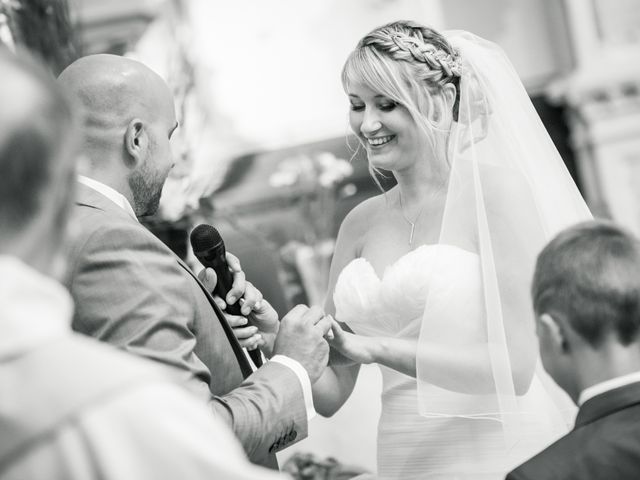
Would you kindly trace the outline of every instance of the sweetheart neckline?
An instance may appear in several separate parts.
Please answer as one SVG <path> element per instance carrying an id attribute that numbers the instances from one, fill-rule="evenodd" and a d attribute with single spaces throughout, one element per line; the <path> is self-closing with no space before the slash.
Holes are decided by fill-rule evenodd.
<path id="1" fill-rule="evenodd" d="M 470 255 L 479 256 L 478 254 L 467 249 L 453 245 L 441 243 L 436 244 L 424 244 L 402 255 L 397 259 L 385 267 L 381 277 L 368 259 L 364 257 L 357 257 L 351 260 L 342 270 L 341 274 L 355 262 L 360 260 L 366 264 L 372 272 L 378 281 L 382 283 L 387 276 L 387 272 L 393 268 L 405 258 L 423 249 L 434 247 L 445 247 L 460 251 Z"/>

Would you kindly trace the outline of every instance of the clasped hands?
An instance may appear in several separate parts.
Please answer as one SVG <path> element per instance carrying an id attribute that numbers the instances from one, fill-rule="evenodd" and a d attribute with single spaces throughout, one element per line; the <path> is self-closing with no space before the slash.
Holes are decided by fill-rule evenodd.
<path id="1" fill-rule="evenodd" d="M 241 346 L 249 350 L 260 348 L 267 351 L 273 346 L 273 341 L 278 330 L 278 317 L 275 311 L 263 297 L 260 291 L 247 281 L 238 258 L 227 252 L 226 258 L 229 268 L 233 275 L 233 284 L 225 299 L 213 294 L 214 300 L 220 309 L 224 311 L 226 318 Z M 205 286 L 209 292 L 213 292 L 217 284 L 217 276 L 213 268 L 204 268 L 199 272 L 198 277 Z M 234 305 L 237 301 L 240 305 L 240 310 L 243 316 L 230 314 L 226 311 L 227 305 Z M 246 317 L 250 315 L 254 318 L 256 325 L 251 325 Z"/>
<path id="2" fill-rule="evenodd" d="M 226 317 L 241 345 L 248 349 L 259 348 L 269 358 L 277 354 L 285 355 L 299 362 L 307 371 L 312 383 L 319 378 L 328 362 L 329 348 L 327 340 L 333 340 L 332 326 L 333 318 L 324 314 L 321 308 L 297 305 L 280 320 L 277 313 L 261 293 L 246 278 L 239 261 L 234 255 L 227 253 L 226 257 L 228 266 L 233 276 L 233 286 L 224 299 L 214 295 L 214 300 L 224 312 L 227 306 L 240 302 L 242 316 L 231 315 L 225 312 Z M 199 271 L 198 277 L 208 290 L 213 292 L 217 282 L 215 271 L 209 267 Z M 244 316 L 249 316 L 250 320 Z"/>

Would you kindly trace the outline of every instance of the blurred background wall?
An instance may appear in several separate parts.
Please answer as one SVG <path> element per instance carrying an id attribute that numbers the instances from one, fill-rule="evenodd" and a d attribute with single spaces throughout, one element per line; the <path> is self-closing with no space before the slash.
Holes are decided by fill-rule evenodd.
<path id="1" fill-rule="evenodd" d="M 640 61 L 640 0 L 317 0 L 313 1 L 277 0 L 0 0 L 0 42 L 10 48 L 26 47 L 40 54 L 56 74 L 78 55 L 101 52 L 129 55 L 148 64 L 164 77 L 174 90 L 181 127 L 173 143 L 177 164 L 165 188 L 159 215 L 146 224 L 182 257 L 191 259 L 186 236 L 195 223 L 206 222 L 217 226 L 230 249 L 240 257 L 248 276 L 283 314 L 296 303 L 322 303 L 325 294 L 327 270 L 338 225 L 350 208 L 378 190 L 366 171 L 366 161 L 347 129 L 347 102 L 340 83 L 341 64 L 360 37 L 375 26 L 404 17 L 445 29 L 467 29 L 504 47 L 520 75 L 538 112 L 595 215 L 614 218 L 640 234 Z M 376 368 L 365 368 L 353 398 L 333 419 L 314 419 L 309 439 L 282 453 L 283 461 L 295 451 L 307 451 L 375 469 L 375 423 L 379 408 L 379 377 Z"/>

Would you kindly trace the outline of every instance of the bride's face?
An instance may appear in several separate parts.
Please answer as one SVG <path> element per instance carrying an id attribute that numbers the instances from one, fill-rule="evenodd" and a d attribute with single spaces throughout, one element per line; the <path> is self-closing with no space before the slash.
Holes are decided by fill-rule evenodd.
<path id="1" fill-rule="evenodd" d="M 350 102 L 350 111 L 349 118 L 351 128 L 366 147 L 369 161 L 373 167 L 394 171 L 403 170 L 412 166 L 417 162 L 420 152 L 424 152 L 425 141 L 418 127 L 407 109 L 398 103 L 363 84 L 353 84 L 348 87 L 347 92 Z"/>

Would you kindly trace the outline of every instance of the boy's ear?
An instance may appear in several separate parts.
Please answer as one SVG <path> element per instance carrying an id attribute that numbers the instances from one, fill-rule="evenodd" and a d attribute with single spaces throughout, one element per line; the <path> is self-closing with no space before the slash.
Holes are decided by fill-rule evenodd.
<path id="1" fill-rule="evenodd" d="M 541 333 L 551 340 L 554 345 L 561 351 L 566 353 L 569 349 L 569 344 L 567 340 L 566 333 L 562 323 L 558 321 L 555 317 L 548 313 L 544 313 L 539 316 L 539 322 Z"/>

